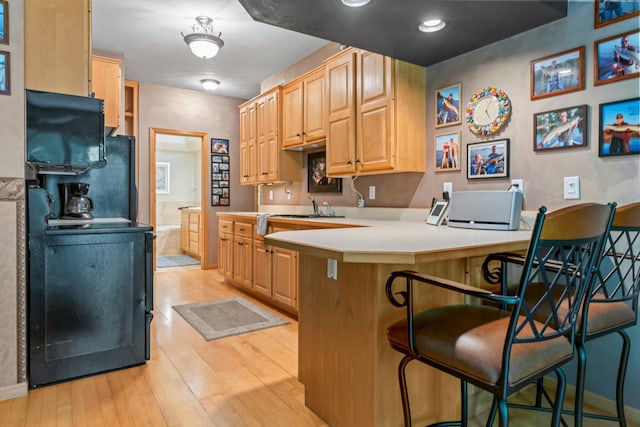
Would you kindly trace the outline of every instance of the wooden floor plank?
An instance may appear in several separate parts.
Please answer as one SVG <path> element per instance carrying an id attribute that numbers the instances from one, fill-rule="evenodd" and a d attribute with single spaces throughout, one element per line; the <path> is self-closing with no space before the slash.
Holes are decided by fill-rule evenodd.
<path id="1" fill-rule="evenodd" d="M 196 427 L 326 427 L 326 423 L 304 405 L 304 386 L 297 380 L 298 324 L 296 320 L 275 310 L 223 283 L 220 275 L 214 270 L 176 269 L 156 273 L 154 318 L 151 330 L 152 358 L 144 365 L 30 390 L 27 396 L 0 401 L 0 427 L 7 427 L 84 427 L 93 425 L 111 427 L 156 427 L 173 426 Z M 290 322 L 290 324 L 210 341 L 204 340 L 171 306 L 230 297 L 240 295 Z M 511 410 L 512 427 L 548 425 L 549 415 L 526 411 Z M 586 419 L 583 427 L 613 427 L 617 424 Z M 470 427 L 483 426 L 485 422 L 483 414 L 471 421 Z M 565 407 L 570 407 L 571 402 L 568 398 Z M 628 427 L 640 427 L 632 422 Z M 570 426 L 574 420 L 567 418 Z"/>

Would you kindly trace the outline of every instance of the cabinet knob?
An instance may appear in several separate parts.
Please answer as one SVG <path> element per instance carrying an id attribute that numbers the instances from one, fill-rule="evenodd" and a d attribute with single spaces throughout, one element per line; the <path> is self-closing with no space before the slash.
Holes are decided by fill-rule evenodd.
<path id="1" fill-rule="evenodd" d="M 301 137 L 301 134 L 299 133 L 296 134 L 297 137 Z"/>
<path id="2" fill-rule="evenodd" d="M 349 160 L 345 163 L 348 164 L 352 164 L 351 160 Z"/>
<path id="3" fill-rule="evenodd" d="M 357 164 L 362 162 L 358 159 L 356 159 L 355 163 Z"/>

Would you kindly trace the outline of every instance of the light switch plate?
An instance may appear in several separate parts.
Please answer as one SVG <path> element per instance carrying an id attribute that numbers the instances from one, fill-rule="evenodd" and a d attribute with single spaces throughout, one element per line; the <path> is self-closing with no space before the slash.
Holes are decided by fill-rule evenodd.
<path id="1" fill-rule="evenodd" d="M 374 186 L 369 186 L 369 198 L 370 200 L 374 200 L 376 197 L 376 187 Z"/>
<path id="2" fill-rule="evenodd" d="M 579 176 L 575 176 L 571 177 L 564 177 L 564 199 L 567 200 L 576 199 L 580 199 L 580 181 Z"/>

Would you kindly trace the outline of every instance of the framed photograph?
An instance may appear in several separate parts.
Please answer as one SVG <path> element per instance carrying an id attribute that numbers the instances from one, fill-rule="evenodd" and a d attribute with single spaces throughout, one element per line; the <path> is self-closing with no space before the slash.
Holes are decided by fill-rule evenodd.
<path id="1" fill-rule="evenodd" d="M 461 169 L 460 164 L 460 131 L 455 132 L 435 135 L 435 172 L 452 171 L 458 171 Z"/>
<path id="2" fill-rule="evenodd" d="M 10 95 L 10 52 L 0 51 L 0 95 Z"/>
<path id="3" fill-rule="evenodd" d="M 531 61 L 530 66 L 530 79 L 531 83 L 530 96 L 532 100 L 554 96 L 577 91 L 584 90 L 584 61 L 585 47 L 579 47 L 574 49 L 569 50 Z"/>
<path id="4" fill-rule="evenodd" d="M 215 153 L 228 154 L 229 152 L 229 141 L 226 139 L 211 138 L 211 153 Z"/>
<path id="5" fill-rule="evenodd" d="M 601 85 L 627 79 L 636 78 L 640 75 L 640 30 L 636 29 L 631 31 L 603 39 L 594 41 L 594 85 Z"/>
<path id="6" fill-rule="evenodd" d="M 605 0 L 594 0 L 595 4 L 595 11 L 594 20 L 595 28 L 597 28 L 635 17 L 640 16 L 640 1 L 634 0 L 613 1 Z"/>
<path id="7" fill-rule="evenodd" d="M 599 156 L 604 157 L 624 155 L 640 154 L 640 98 L 632 98 L 632 99 L 600 104 L 599 109 Z"/>
<path id="8" fill-rule="evenodd" d="M 461 124 L 460 104 L 461 94 L 461 84 L 457 84 L 455 85 L 436 90 L 435 95 L 435 107 L 436 115 L 435 126 L 436 128 Z"/>
<path id="9" fill-rule="evenodd" d="M 9 44 L 9 18 L 8 5 L 8 1 L 4 0 L 0 0 L 0 44 Z"/>
<path id="10" fill-rule="evenodd" d="M 470 179 L 496 178 L 509 176 L 509 139 L 498 140 L 467 144 L 467 161 L 468 165 L 467 172 L 467 178 Z"/>
<path id="11" fill-rule="evenodd" d="M 321 151 L 319 152 L 309 153 L 307 157 L 308 175 L 308 193 L 342 193 L 342 178 L 334 178 L 326 176 L 326 151 Z"/>
<path id="12" fill-rule="evenodd" d="M 170 194 L 170 163 L 166 162 L 156 162 L 156 194 Z"/>
<path id="13" fill-rule="evenodd" d="M 211 158 L 211 162 L 214 163 L 222 163 L 222 157 L 224 156 L 218 155 L 212 155 Z"/>
<path id="14" fill-rule="evenodd" d="M 587 144 L 586 132 L 587 128 L 587 105 L 578 106 L 571 107 L 539 113 L 535 113 L 533 122 L 534 126 L 534 151 L 544 151 L 556 149 L 585 147 Z"/>

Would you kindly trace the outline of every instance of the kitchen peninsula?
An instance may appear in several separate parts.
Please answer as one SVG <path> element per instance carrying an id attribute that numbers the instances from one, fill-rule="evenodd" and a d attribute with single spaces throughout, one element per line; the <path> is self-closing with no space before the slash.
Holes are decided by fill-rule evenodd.
<path id="1" fill-rule="evenodd" d="M 299 255 L 299 379 L 305 386 L 306 405 L 332 426 L 402 426 L 402 413 L 396 372 L 401 355 L 391 349 L 386 340 L 386 326 L 404 317 L 404 311 L 392 307 L 385 297 L 385 283 L 392 270 L 410 269 L 468 283 L 476 274 L 484 256 L 492 252 L 525 250 L 528 244 L 531 230 L 507 231 L 476 230 L 430 226 L 421 221 L 357 221 L 347 219 L 344 223 L 362 227 L 277 232 L 264 237 L 267 244 L 297 251 Z M 415 364 L 408 367 L 409 389 L 414 420 L 419 424 L 457 418 L 459 413 L 459 383 L 451 377 L 425 366 Z M 430 288 L 417 291 L 422 306 L 417 308 L 464 302 L 463 296 L 442 289 Z M 335 280 L 327 277 L 328 259 L 337 262 L 337 276 Z M 325 221 L 342 222 L 338 218 Z"/>

